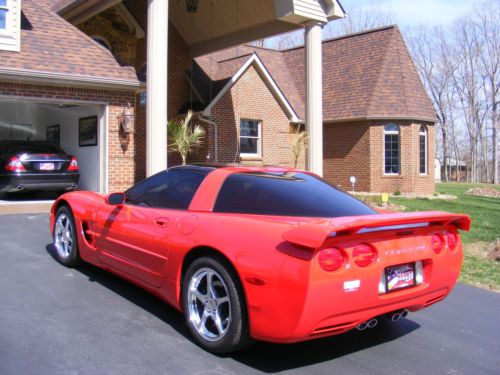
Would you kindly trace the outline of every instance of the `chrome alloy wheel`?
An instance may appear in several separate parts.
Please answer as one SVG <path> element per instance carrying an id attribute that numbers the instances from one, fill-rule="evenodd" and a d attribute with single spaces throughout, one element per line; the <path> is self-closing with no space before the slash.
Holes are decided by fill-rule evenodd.
<path id="1" fill-rule="evenodd" d="M 71 220 L 66 214 L 62 213 L 57 217 L 54 233 L 54 244 L 60 257 L 64 259 L 68 258 L 70 255 L 73 243 L 73 233 Z"/>
<path id="2" fill-rule="evenodd" d="M 231 309 L 228 289 L 221 276 L 211 268 L 201 268 L 194 273 L 189 283 L 188 298 L 188 306 L 189 318 L 199 335 L 204 339 L 211 342 L 215 342 L 221 340 L 226 334 L 231 322 Z"/>

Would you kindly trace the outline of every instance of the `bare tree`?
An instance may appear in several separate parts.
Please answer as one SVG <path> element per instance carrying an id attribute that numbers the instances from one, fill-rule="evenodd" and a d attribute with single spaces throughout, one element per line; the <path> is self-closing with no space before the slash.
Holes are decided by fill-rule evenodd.
<path id="1" fill-rule="evenodd" d="M 344 35 L 368 30 L 394 24 L 396 19 L 395 14 L 391 11 L 383 8 L 378 4 L 374 4 L 372 5 L 355 7 L 355 5 L 350 9 L 346 18 L 328 23 L 324 32 L 325 37 L 331 37 Z"/>
<path id="2" fill-rule="evenodd" d="M 498 111 L 498 107 L 500 99 L 500 7 L 498 3 L 489 2 L 477 9 L 475 13 L 476 25 L 478 32 L 477 47 L 481 53 L 479 53 L 485 84 L 485 95 L 488 101 L 488 107 L 492 133 L 491 143 L 493 164 L 492 173 L 492 182 L 498 185 L 499 181 L 498 168 L 499 170 L 499 155 L 498 157 L 500 139 L 499 134 L 500 129 L 498 119 L 499 115 Z"/>
<path id="3" fill-rule="evenodd" d="M 453 83 L 456 90 L 467 131 L 469 137 L 470 149 L 470 167 L 472 172 L 471 181 L 476 182 L 481 180 L 479 172 L 480 161 L 479 157 L 481 154 L 484 160 L 484 149 L 478 150 L 482 146 L 484 123 L 486 113 L 483 93 L 483 86 L 484 82 L 481 74 L 480 47 L 477 41 L 477 30 L 473 21 L 469 18 L 463 18 L 456 21 L 454 25 L 453 31 L 456 38 L 456 46 L 454 54 L 456 67 L 453 76 Z"/>
<path id="4" fill-rule="evenodd" d="M 440 27 L 432 30 L 421 25 L 413 34 L 409 40 L 409 44 L 413 59 L 435 108 L 439 123 L 438 122 L 441 133 L 442 149 L 442 159 L 445 181 L 449 181 L 449 175 L 447 166 L 449 159 L 448 145 L 449 147 L 448 133 L 449 121 L 452 116 L 453 104 L 452 86 L 451 84 L 454 71 L 453 63 L 450 59 L 451 48 L 446 39 L 443 31 Z"/>
<path id="5" fill-rule="evenodd" d="M 353 6 L 346 18 L 330 22 L 323 28 L 323 38 L 330 38 L 363 31 L 393 24 L 395 23 L 395 14 L 391 11 L 382 9 L 380 6 L 371 5 L 369 6 L 357 7 Z M 278 36 L 263 40 L 252 42 L 253 45 L 263 47 L 269 47 L 281 50 L 294 47 L 299 46 L 304 44 L 304 34 L 302 30 L 298 30 L 282 34 Z"/>

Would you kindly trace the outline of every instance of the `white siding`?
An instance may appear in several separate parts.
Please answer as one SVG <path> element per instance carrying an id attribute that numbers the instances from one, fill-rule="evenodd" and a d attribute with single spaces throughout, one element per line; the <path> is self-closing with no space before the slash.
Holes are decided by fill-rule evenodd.
<path id="1" fill-rule="evenodd" d="M 323 22 L 327 22 L 327 16 L 321 0 L 289 0 L 285 1 L 281 0 L 275 0 L 277 17 L 284 21 L 295 23 L 301 23 L 306 22 L 309 20 L 314 20 Z"/>
<path id="2" fill-rule="evenodd" d="M 20 31 L 21 17 L 21 0 L 8 0 L 7 3 L 9 10 L 8 18 L 7 23 L 7 30 L 0 32 L 0 50 L 20 52 L 20 37 L 21 29 Z"/>

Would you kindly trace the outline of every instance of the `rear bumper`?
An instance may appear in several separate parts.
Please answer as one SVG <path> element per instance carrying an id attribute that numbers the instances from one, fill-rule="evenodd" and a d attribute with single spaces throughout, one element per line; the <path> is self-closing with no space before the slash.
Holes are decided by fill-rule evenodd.
<path id="1" fill-rule="evenodd" d="M 69 191 L 77 188 L 80 176 L 79 173 L 53 173 L 49 174 L 35 173 L 20 173 L 16 174 L 8 174 L 0 175 L 0 192 L 5 193 L 10 193 L 22 191 Z"/>
<path id="2" fill-rule="evenodd" d="M 412 259 L 406 261 L 424 260 L 424 282 L 417 286 L 385 294 L 379 294 L 378 287 L 381 276 L 384 271 L 384 265 L 375 266 L 366 272 L 353 268 L 347 268 L 335 275 L 325 272 L 313 263 L 308 275 L 309 283 L 296 284 L 297 276 L 302 272 L 301 280 L 305 279 L 305 271 L 299 272 L 294 260 L 285 263 L 282 269 L 286 271 L 280 275 L 280 281 L 270 291 L 261 290 L 258 300 L 249 300 L 249 315 L 251 334 L 254 338 L 270 342 L 289 343 L 304 341 L 343 333 L 353 329 L 361 323 L 400 310 L 418 311 L 442 300 L 451 292 L 460 272 L 462 257 L 461 248 L 452 253 L 448 252 L 443 255 Z M 353 291 L 347 290 L 345 282 L 351 282 L 359 280 L 359 288 Z"/>

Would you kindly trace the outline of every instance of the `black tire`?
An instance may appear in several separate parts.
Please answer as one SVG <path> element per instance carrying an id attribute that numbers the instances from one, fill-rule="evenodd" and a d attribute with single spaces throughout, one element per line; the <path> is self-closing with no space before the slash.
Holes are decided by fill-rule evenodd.
<path id="1" fill-rule="evenodd" d="M 75 267 L 83 263 L 79 253 L 78 244 L 76 233 L 76 227 L 74 217 L 71 210 L 68 206 L 61 206 L 57 211 L 54 222 L 53 243 L 55 250 L 55 255 L 60 263 L 68 267 Z"/>
<path id="2" fill-rule="evenodd" d="M 241 285 L 237 276 L 230 264 L 221 257 L 203 257 L 195 260 L 188 268 L 184 276 L 182 290 L 183 309 L 187 325 L 196 343 L 207 351 L 218 354 L 224 354 L 240 350 L 251 344 L 252 340 L 249 335 L 247 309 Z M 196 328 L 198 318 L 201 322 L 206 310 L 211 316 L 205 318 L 205 328 Z M 208 277 L 212 280 L 213 286 L 210 293 L 208 287 Z M 194 290 L 201 291 L 202 298 L 194 296 Z M 224 300 L 228 297 L 228 302 L 218 302 Z M 215 323 L 218 317 L 220 326 Z M 203 288 L 207 292 L 203 296 Z M 223 327 L 223 335 L 219 329 Z M 215 337 L 207 337 L 212 335 Z"/>

